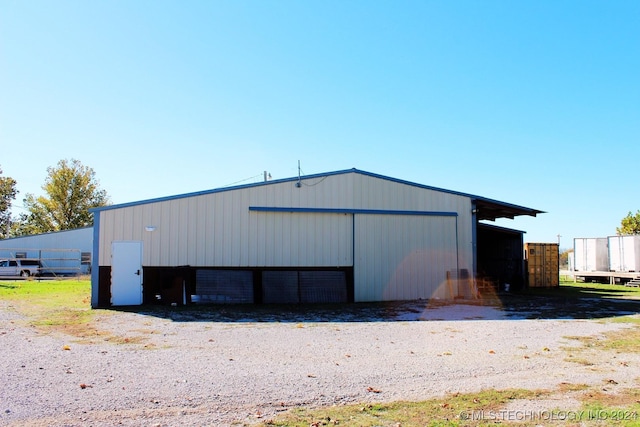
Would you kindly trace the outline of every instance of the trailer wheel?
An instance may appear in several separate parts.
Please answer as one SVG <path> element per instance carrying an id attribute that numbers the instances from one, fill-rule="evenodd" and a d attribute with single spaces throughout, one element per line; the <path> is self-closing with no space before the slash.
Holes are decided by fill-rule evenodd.
<path id="1" fill-rule="evenodd" d="M 29 271 L 27 270 L 23 270 L 22 272 L 21 270 L 20 276 L 24 278 L 28 278 L 30 275 Z"/>

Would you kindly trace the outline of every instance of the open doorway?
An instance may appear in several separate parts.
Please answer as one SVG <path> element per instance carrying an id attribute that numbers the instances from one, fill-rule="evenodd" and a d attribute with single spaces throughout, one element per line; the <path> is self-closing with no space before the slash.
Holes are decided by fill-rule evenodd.
<path id="1" fill-rule="evenodd" d="M 524 269 L 523 240 L 524 232 L 490 225 L 482 223 L 477 223 L 477 275 L 478 279 L 497 290 L 514 290 L 521 289 L 525 284 Z"/>

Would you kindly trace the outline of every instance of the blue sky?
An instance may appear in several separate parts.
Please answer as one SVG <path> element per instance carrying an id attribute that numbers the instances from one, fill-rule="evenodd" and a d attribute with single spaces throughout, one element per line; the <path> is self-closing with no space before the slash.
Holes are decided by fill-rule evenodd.
<path id="1" fill-rule="evenodd" d="M 92 169 L 114 204 L 258 181 L 266 169 L 275 178 L 295 177 L 299 160 L 305 174 L 356 168 L 410 181 L 484 196 L 548 212 L 537 217 L 500 221 L 496 224 L 526 231 L 525 242 L 556 242 L 560 233 L 562 248 L 572 247 L 572 238 L 611 236 L 626 213 L 640 209 L 639 167 L 640 145 L 640 1 L 539 0 L 531 1 L 412 1 L 340 0 L 168 1 L 161 0 L 59 1 L 0 0 L 0 165 L 4 175 L 17 179 L 17 207 L 28 192 L 40 196 L 48 168 L 62 159 L 76 158 Z"/>

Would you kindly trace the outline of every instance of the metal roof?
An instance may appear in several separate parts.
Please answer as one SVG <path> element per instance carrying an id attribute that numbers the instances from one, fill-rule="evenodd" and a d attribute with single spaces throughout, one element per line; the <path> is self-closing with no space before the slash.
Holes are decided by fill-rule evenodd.
<path id="1" fill-rule="evenodd" d="M 454 191 L 410 182 L 362 171 L 353 168 L 351 171 L 392 181 L 427 189 L 469 197 L 475 204 L 476 215 L 478 220 L 489 220 L 494 221 L 499 218 L 508 218 L 512 219 L 517 216 L 527 215 L 532 216 L 546 212 L 538 210 L 508 203 L 471 194 Z"/>
<path id="2" fill-rule="evenodd" d="M 512 218 L 523 215 L 534 216 L 546 212 L 538 210 L 495 200 L 475 195 L 425 185 L 390 177 L 353 168 L 344 170 L 281 179 L 249 184 L 227 187 L 158 198 L 101 207 L 89 209 L 92 212 L 96 212 L 172 200 L 240 189 L 270 185 L 287 182 L 294 182 L 322 178 L 330 176 L 354 173 L 386 180 L 425 189 L 458 195 L 470 198 L 475 205 L 476 214 L 478 220 L 489 220 L 493 221 L 499 218 Z"/>
<path id="3" fill-rule="evenodd" d="M 514 234 L 526 234 L 526 231 L 508 228 L 492 224 L 484 223 L 478 223 L 478 230 L 486 230 L 495 231 L 503 233 Z"/>
<path id="4" fill-rule="evenodd" d="M 538 214 L 546 212 L 530 208 L 514 205 L 507 203 L 484 198 L 476 196 L 475 200 L 476 206 L 476 214 L 478 220 L 489 220 L 494 221 L 499 218 L 508 218 L 512 219 L 517 216 L 521 216 L 525 215 L 534 217 Z"/>

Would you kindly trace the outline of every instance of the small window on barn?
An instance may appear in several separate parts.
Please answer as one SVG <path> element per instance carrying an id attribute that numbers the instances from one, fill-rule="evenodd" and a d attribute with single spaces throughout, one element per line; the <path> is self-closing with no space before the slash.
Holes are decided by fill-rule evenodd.
<path id="1" fill-rule="evenodd" d="M 91 262 L 91 252 L 82 252 L 81 255 L 81 264 L 85 265 L 86 264 L 90 264 Z"/>

